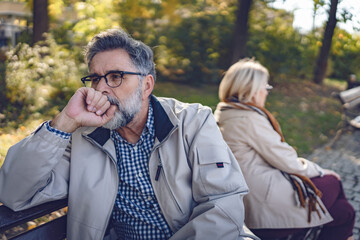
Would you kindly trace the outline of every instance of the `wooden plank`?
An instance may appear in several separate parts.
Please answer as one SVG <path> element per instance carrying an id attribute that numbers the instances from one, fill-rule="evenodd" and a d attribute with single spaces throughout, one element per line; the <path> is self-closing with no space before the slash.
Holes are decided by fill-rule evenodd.
<path id="1" fill-rule="evenodd" d="M 356 99 L 355 99 L 350 102 L 345 103 L 343 106 L 347 109 L 352 109 L 360 105 L 360 97 Z"/>
<path id="2" fill-rule="evenodd" d="M 339 96 L 341 101 L 344 103 L 347 103 L 352 101 L 360 97 L 360 86 L 358 87 L 357 87 L 340 92 Z"/>
<path id="3" fill-rule="evenodd" d="M 22 234 L 9 239 L 10 240 L 61 240 L 66 238 L 66 215 L 65 215 L 37 227 L 29 231 Z"/>
<path id="4" fill-rule="evenodd" d="M 67 206 L 67 199 L 60 200 L 54 201 L 42 204 L 29 209 L 24 210 L 15 212 L 8 208 L 4 206 L 0 206 L 0 234 L 6 230 L 19 225 L 26 222 L 40 217 Z"/>

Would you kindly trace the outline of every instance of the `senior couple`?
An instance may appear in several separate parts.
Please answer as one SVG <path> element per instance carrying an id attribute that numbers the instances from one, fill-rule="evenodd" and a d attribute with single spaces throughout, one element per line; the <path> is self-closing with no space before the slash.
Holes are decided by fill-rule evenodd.
<path id="1" fill-rule="evenodd" d="M 0 201 L 15 211 L 24 209 L 57 199 L 68 198 L 67 239 L 277 239 L 287 239 L 307 234 L 316 228 L 319 239 L 351 239 L 355 215 L 353 209 L 344 196 L 339 175 L 298 156 L 293 148 L 286 144 L 276 121 L 264 107 L 269 88 L 267 70 L 255 61 L 247 59 L 235 63 L 226 73 L 219 87 L 220 102 L 214 116 L 210 108 L 195 104 L 188 104 L 169 98 L 155 97 L 152 93 L 155 82 L 155 69 L 152 50 L 145 44 L 132 38 L 122 30 L 108 30 L 95 36 L 86 47 L 85 60 L 89 69 L 89 75 L 80 79 L 86 86 L 77 90 L 63 110 L 53 120 L 45 122 L 29 136 L 10 148 L 0 172 Z"/>

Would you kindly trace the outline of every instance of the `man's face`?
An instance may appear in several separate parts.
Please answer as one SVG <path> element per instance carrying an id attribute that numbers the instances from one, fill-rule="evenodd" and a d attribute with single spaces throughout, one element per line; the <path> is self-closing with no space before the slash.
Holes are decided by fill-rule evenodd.
<path id="1" fill-rule="evenodd" d="M 116 112 L 115 111 L 115 116 L 107 123 L 102 127 L 107 128 L 113 130 L 125 126 L 134 119 L 135 115 L 140 111 L 142 104 L 142 88 L 140 83 L 139 86 L 135 91 L 135 92 L 131 94 L 129 98 L 121 102 L 117 99 L 108 95 L 108 99 L 112 105 L 117 105 L 118 108 Z"/>
<path id="2" fill-rule="evenodd" d="M 95 90 L 99 91 L 108 96 L 110 103 L 118 106 L 118 109 L 115 113 L 115 117 L 102 127 L 112 129 L 116 129 L 124 126 L 133 120 L 135 116 L 140 110 L 142 106 L 143 95 L 142 86 L 142 81 L 139 80 L 139 76 L 135 75 L 129 75 L 125 74 L 122 83 L 119 87 L 112 88 L 107 85 L 105 80 L 103 77 L 96 86 L 93 86 Z M 119 49 L 97 53 L 94 57 L 90 66 L 90 73 L 99 75 L 100 76 L 104 75 L 110 71 L 115 71 L 113 70 L 121 71 L 138 72 L 138 70 L 134 67 L 128 54 L 125 50 Z"/>

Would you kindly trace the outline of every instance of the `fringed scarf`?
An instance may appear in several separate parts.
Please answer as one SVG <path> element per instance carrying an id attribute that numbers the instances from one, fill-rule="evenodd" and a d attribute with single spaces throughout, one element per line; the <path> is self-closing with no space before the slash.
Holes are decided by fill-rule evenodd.
<path id="1" fill-rule="evenodd" d="M 282 173 L 284 176 L 291 184 L 296 193 L 296 201 L 301 207 L 306 208 L 306 202 L 308 206 L 308 222 L 311 223 L 311 214 L 314 210 L 318 215 L 320 219 L 321 217 L 320 213 L 316 205 L 318 205 L 324 214 L 326 212 L 319 202 L 317 196 L 321 198 L 322 194 L 320 190 L 314 185 L 310 178 L 303 176 L 299 174 L 291 173 L 286 173 L 282 171 Z M 225 102 L 236 108 L 246 110 L 252 110 L 266 116 L 271 124 L 273 128 L 280 136 L 283 143 L 285 140 L 278 122 L 272 114 L 268 110 L 264 108 L 251 103 L 240 103 L 243 105 L 247 106 L 248 108 L 241 106 L 236 98 L 232 98 Z"/>

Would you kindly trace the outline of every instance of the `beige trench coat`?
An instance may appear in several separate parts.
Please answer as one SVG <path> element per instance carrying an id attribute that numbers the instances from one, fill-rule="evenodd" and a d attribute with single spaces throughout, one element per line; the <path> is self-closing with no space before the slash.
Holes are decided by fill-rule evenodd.
<path id="1" fill-rule="evenodd" d="M 310 178 L 318 176 L 322 173 L 323 169 L 316 164 L 303 158 L 299 158 L 295 150 L 285 142 L 282 142 L 279 134 L 275 132 L 267 117 L 253 110 L 247 110 L 235 109 L 226 103 L 220 102 L 215 113 L 215 117 L 225 140 L 233 152 L 238 161 L 250 190 L 250 193 L 244 197 L 245 213 L 245 223 L 250 229 L 273 228 L 304 228 L 316 226 L 324 224 L 332 220 L 331 216 L 327 213 L 319 218 L 316 212 L 312 213 L 310 225 L 307 221 L 307 210 L 297 205 L 295 198 L 295 193 L 289 181 L 282 175 L 281 171 L 301 174 Z"/>

